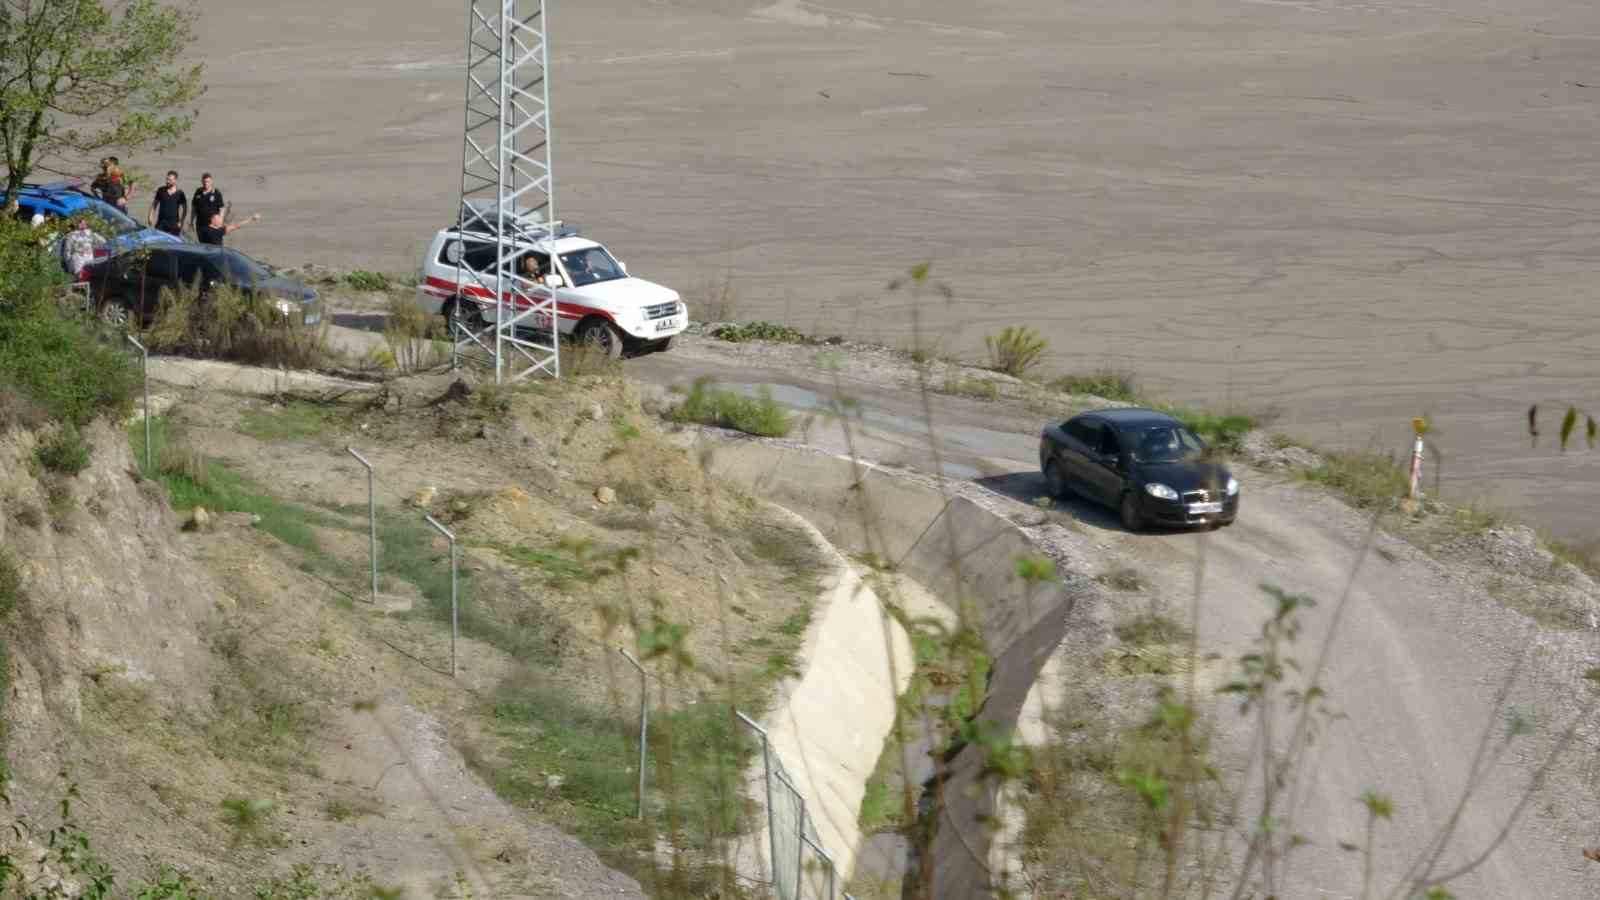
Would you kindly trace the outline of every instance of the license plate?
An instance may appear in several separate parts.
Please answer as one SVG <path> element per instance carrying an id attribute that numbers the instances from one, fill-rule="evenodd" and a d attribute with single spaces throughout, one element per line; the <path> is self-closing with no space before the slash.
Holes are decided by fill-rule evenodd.
<path id="1" fill-rule="evenodd" d="M 674 318 L 669 318 L 660 320 L 656 323 L 655 331 L 658 333 L 676 328 L 679 322 Z"/>
<path id="2" fill-rule="evenodd" d="M 1214 514 L 1222 512 L 1223 504 L 1220 502 L 1201 502 L 1199 503 L 1193 503 L 1188 505 L 1188 514 L 1193 515 Z"/>

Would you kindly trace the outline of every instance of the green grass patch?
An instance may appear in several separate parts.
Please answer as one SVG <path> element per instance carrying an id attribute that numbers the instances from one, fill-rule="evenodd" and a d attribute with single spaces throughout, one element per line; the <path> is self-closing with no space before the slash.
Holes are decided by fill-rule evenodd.
<path id="1" fill-rule="evenodd" d="M 497 737 L 516 752 L 497 758 L 479 752 L 468 759 L 502 797 L 547 819 L 561 822 L 587 844 L 649 884 L 648 855 L 659 828 L 676 828 L 685 845 L 698 850 L 713 850 L 718 840 L 744 831 L 749 815 L 742 797 L 741 773 L 753 757 L 754 744 L 741 732 L 727 704 L 705 701 L 680 710 L 651 714 L 645 822 L 635 818 L 638 761 L 637 720 L 632 710 L 598 710 L 563 694 L 538 670 L 525 668 L 494 689 L 486 710 Z"/>
<path id="2" fill-rule="evenodd" d="M 53 420 L 82 428 L 102 413 L 118 419 L 129 415 L 140 384 L 137 365 L 113 343 L 116 337 L 103 334 L 90 322 L 70 317 L 60 307 L 42 300 L 15 305 L 0 297 L 0 382 Z"/>
<path id="3" fill-rule="evenodd" d="M 391 286 L 391 280 L 387 274 L 365 270 L 356 270 L 346 274 L 343 278 L 343 283 L 355 290 L 380 292 L 388 290 Z"/>
<path id="4" fill-rule="evenodd" d="M 1049 381 L 1046 386 L 1052 390 L 1068 394 L 1087 394 L 1114 401 L 1133 402 L 1139 401 L 1134 379 L 1130 373 L 1102 368 L 1086 373 L 1062 375 Z"/>
<path id="5" fill-rule="evenodd" d="M 988 401 L 996 400 L 999 396 L 999 386 L 993 379 L 967 376 L 957 369 L 951 368 L 946 370 L 940 392 L 950 395 Z"/>
<path id="6" fill-rule="evenodd" d="M 682 404 L 672 414 L 676 421 L 702 424 L 731 429 L 758 436 L 781 437 L 789 434 L 793 426 L 791 416 L 785 407 L 773 400 L 769 389 L 763 386 L 758 398 L 751 398 L 713 387 L 710 378 L 702 378 L 697 380 Z"/>
<path id="7" fill-rule="evenodd" d="M 1407 473 L 1389 458 L 1375 453 L 1359 451 L 1334 451 L 1323 455 L 1323 462 L 1317 466 L 1298 470 L 1296 474 L 1304 480 L 1325 486 L 1356 508 L 1386 510 L 1404 496 L 1408 488 Z"/>
<path id="8" fill-rule="evenodd" d="M 69 476 L 75 476 L 89 466 L 92 449 L 77 427 L 69 422 L 60 427 L 47 439 L 38 446 L 35 452 L 35 459 L 45 470 Z"/>
<path id="9" fill-rule="evenodd" d="M 790 326 L 764 321 L 721 324 L 711 331 L 710 336 L 722 340 L 735 343 L 753 341 L 762 341 L 810 345 L 818 343 L 816 339 Z"/>
<path id="10" fill-rule="evenodd" d="M 339 414 L 331 408 L 309 403 L 293 402 L 278 406 L 256 406 L 244 411 L 236 431 L 267 443 L 315 439 L 327 435 L 331 427 L 337 427 Z"/>

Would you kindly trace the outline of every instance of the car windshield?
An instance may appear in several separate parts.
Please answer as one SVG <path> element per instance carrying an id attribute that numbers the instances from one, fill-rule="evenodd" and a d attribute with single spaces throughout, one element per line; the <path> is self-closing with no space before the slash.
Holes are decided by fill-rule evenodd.
<path id="1" fill-rule="evenodd" d="M 625 276 L 620 267 L 604 248 L 597 246 L 561 254 L 560 258 L 575 287 L 611 280 L 619 279 Z"/>
<path id="2" fill-rule="evenodd" d="M 1134 456 L 1140 462 L 1154 463 L 1175 462 L 1198 456 L 1204 452 L 1206 446 L 1197 436 L 1182 426 L 1159 425 L 1142 429 L 1135 433 Z"/>
<path id="3" fill-rule="evenodd" d="M 83 209 L 89 215 L 91 228 L 99 233 L 113 237 L 118 237 L 139 232 L 143 228 L 131 217 L 114 206 L 99 200 L 94 200 Z"/>
<path id="4" fill-rule="evenodd" d="M 253 285 L 271 277 L 271 272 L 262 264 L 239 252 L 229 250 L 220 254 L 220 262 L 228 280 L 240 285 Z"/>

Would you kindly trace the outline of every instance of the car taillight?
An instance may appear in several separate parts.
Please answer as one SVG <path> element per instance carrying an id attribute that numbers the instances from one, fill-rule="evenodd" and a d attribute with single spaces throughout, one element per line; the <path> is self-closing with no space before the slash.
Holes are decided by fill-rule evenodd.
<path id="1" fill-rule="evenodd" d="M 94 250 L 94 257 L 97 259 L 107 258 L 110 254 L 108 249 L 104 247 L 96 247 Z"/>
<path id="2" fill-rule="evenodd" d="M 80 269 L 76 279 L 77 282 L 87 284 L 90 280 L 90 274 L 88 266 L 85 266 Z"/>

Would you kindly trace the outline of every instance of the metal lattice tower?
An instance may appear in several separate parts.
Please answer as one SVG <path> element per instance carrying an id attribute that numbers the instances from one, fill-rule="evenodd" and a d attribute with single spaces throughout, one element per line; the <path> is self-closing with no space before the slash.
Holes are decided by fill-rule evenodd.
<path id="1" fill-rule="evenodd" d="M 521 265 L 529 244 L 555 239 L 560 223 L 554 219 L 550 132 L 546 5 L 544 0 L 469 0 L 467 85 L 462 186 L 458 224 L 464 244 L 482 243 L 496 246 L 494 272 L 480 272 L 466 265 L 464 252 L 457 258 L 460 298 L 455 329 L 456 351 L 492 356 L 497 383 L 517 380 L 540 371 L 559 378 L 559 333 L 554 291 L 528 278 Z"/>

